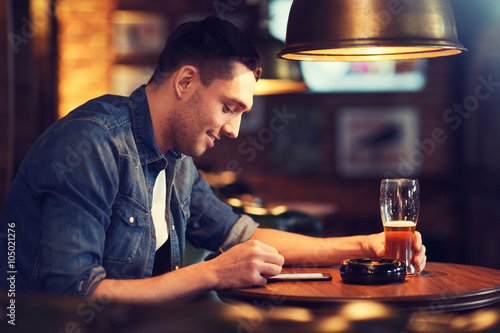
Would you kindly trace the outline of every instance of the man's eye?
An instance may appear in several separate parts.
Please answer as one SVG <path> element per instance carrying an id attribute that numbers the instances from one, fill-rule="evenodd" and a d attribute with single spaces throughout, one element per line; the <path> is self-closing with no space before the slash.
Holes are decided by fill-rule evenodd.
<path id="1" fill-rule="evenodd" d="M 223 111 L 227 113 L 234 114 L 235 112 L 235 111 L 230 109 L 225 103 L 223 109 L 225 110 Z"/>

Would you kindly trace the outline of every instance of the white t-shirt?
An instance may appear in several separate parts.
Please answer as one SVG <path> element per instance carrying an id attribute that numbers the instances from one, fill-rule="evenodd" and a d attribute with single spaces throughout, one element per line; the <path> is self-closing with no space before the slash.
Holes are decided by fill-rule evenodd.
<path id="1" fill-rule="evenodd" d="M 154 224 L 156 237 L 156 251 L 166 242 L 168 238 L 168 234 L 167 221 L 165 216 L 166 212 L 166 177 L 165 170 L 162 170 L 158 175 L 155 182 L 153 190 L 152 212 L 152 216 Z"/>

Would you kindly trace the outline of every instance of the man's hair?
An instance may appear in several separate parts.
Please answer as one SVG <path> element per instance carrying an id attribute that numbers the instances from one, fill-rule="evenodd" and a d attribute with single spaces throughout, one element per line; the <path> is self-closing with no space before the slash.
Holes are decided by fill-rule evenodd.
<path id="1" fill-rule="evenodd" d="M 235 62 L 240 62 L 253 72 L 257 81 L 262 73 L 260 58 L 256 50 L 247 40 L 242 32 L 230 22 L 214 17 L 209 17 L 201 21 L 182 23 L 168 38 L 159 59 L 157 66 L 149 83 L 155 82 L 158 86 L 175 71 L 185 65 L 195 66 L 199 71 L 202 84 L 206 86 L 210 85 L 214 79 L 230 79 Z"/>

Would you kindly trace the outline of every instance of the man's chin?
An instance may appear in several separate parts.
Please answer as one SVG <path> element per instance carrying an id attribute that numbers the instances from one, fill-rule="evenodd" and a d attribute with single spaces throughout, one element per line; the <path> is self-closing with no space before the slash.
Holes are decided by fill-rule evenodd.
<path id="1" fill-rule="evenodd" d="M 187 156 L 195 157 L 199 157 L 201 156 L 206 152 L 205 151 L 198 153 L 194 153 Z"/>
<path id="2" fill-rule="evenodd" d="M 185 150 L 181 149 L 177 149 L 184 155 L 186 155 L 192 157 L 199 157 L 203 155 L 206 151 L 208 149 L 197 148 L 199 149 L 187 149 Z"/>

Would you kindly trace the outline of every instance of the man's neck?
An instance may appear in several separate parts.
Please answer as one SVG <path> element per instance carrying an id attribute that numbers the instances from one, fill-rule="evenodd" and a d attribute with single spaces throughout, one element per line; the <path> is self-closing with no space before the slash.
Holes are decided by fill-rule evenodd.
<path id="1" fill-rule="evenodd" d="M 160 86 L 153 86 L 152 84 L 148 84 L 145 89 L 149 107 L 154 135 L 154 139 L 161 152 L 164 154 L 169 150 L 173 149 L 174 147 L 166 142 L 165 127 L 167 124 L 166 120 L 170 111 L 170 108 L 173 103 L 169 102 L 170 98 L 168 92 Z"/>

